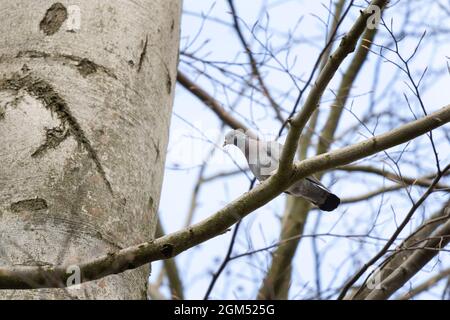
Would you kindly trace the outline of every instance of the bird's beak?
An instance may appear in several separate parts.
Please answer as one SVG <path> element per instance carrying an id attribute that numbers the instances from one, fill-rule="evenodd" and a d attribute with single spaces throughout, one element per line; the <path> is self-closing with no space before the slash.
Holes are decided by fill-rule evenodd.
<path id="1" fill-rule="evenodd" d="M 225 147 L 226 145 L 226 141 L 224 141 L 222 147 Z"/>

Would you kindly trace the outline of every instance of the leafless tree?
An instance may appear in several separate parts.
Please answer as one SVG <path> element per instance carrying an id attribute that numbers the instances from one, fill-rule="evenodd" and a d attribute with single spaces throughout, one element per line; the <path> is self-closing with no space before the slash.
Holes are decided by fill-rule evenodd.
<path id="1" fill-rule="evenodd" d="M 175 58 L 178 1 L 160 2 L 157 12 L 167 12 L 157 19 L 137 7 L 139 20 L 133 30 L 123 20 L 120 31 L 128 30 L 132 35 L 115 44 L 110 43 L 89 53 L 101 61 L 97 62 L 82 55 L 86 41 L 106 39 L 103 33 L 78 38 L 71 51 L 61 50 L 77 33 L 58 36 L 12 53 L 15 41 L 0 58 L 10 75 L 0 81 L 0 125 L 30 98 L 57 115 L 58 131 L 41 121 L 34 127 L 46 130 L 45 143 L 31 154 L 26 167 L 37 173 L 34 162 L 58 163 L 59 152 L 51 162 L 47 157 L 64 146 L 64 154 L 80 157 L 89 180 L 69 180 L 57 186 L 65 196 L 53 196 L 51 167 L 42 169 L 49 181 L 47 185 L 38 177 L 32 188 L 13 186 L 13 182 L 28 177 L 31 172 L 15 173 L 2 186 L 2 219 L 16 225 L 20 221 L 23 235 L 31 235 L 29 226 L 11 213 L 22 213 L 21 217 L 60 209 L 78 218 L 87 208 L 72 194 L 87 183 L 91 189 L 83 191 L 86 199 L 96 202 L 95 208 L 105 213 L 105 221 L 94 221 L 77 231 L 63 232 L 57 223 L 44 234 L 64 234 L 53 238 L 51 246 L 65 250 L 48 250 L 40 241 L 34 245 L 42 254 L 9 236 L 10 247 L 3 248 L 0 269 L 0 289 L 41 289 L 44 293 L 72 284 L 69 264 L 78 267 L 83 297 L 102 295 L 101 290 L 84 289 L 92 285 L 101 286 L 120 277 L 130 288 L 143 279 L 128 271 L 154 262 L 147 293 L 151 299 L 220 298 L 275 299 L 411 299 L 426 294 L 441 298 L 448 296 L 449 262 L 446 246 L 450 240 L 449 173 L 450 111 L 448 86 L 450 67 L 442 45 L 448 37 L 448 1 L 329 0 L 317 5 L 308 13 L 306 1 L 271 0 L 252 3 L 252 18 L 248 14 L 249 1 L 225 0 L 201 3 L 204 8 L 192 10 L 193 1 L 184 1 L 183 18 L 198 27 L 182 29 L 173 126 L 185 127 L 190 134 L 177 137 L 172 129 L 165 172 L 192 173 L 194 185 L 185 218 L 180 211 L 173 214 L 183 223 L 175 233 L 167 209 L 161 206 L 158 223 L 154 217 L 158 207 L 162 169 L 152 164 L 163 165 L 167 137 L 169 105 L 175 83 Z M 225 130 L 244 129 L 255 138 L 278 140 L 284 144 L 278 169 L 268 180 L 258 184 L 239 159 L 220 148 Z M 322 212 L 304 199 L 285 195 L 285 203 L 271 202 L 292 184 L 312 174 L 342 197 L 341 205 L 331 213 Z M 172 156 L 177 144 L 186 145 L 189 141 L 201 145 L 203 161 L 180 165 L 180 155 Z M 113 219 L 119 222 L 109 232 L 114 248 L 101 230 L 101 245 L 86 253 L 79 234 L 97 237 L 93 232 Z M 37 137 L 28 144 L 7 139 L 8 153 L 23 154 Z M 187 105 L 200 106 L 202 122 L 214 123 L 214 134 L 199 127 L 195 110 L 186 110 Z M 231 200 L 220 204 L 200 216 L 200 204 L 226 198 L 229 192 Z M 122 56 L 135 39 L 142 49 L 128 60 Z M 127 203 L 110 204 L 110 194 L 127 193 Z M 187 188 L 180 184 L 167 192 L 172 202 Z M 98 102 L 102 121 L 95 116 L 96 93 L 101 93 L 103 103 Z M 43 89 L 50 88 L 51 98 L 33 88 L 44 80 Z M 139 112 L 148 104 L 165 115 Z M 45 199 L 30 196 L 46 186 Z M 116 128 L 114 118 L 133 123 Z M 102 138 L 101 128 L 108 138 L 124 132 L 124 139 Z M 227 163 L 214 164 L 219 153 Z M 201 280 L 202 286 L 193 291 L 193 282 Z M 189 272 L 188 263 L 195 263 L 195 274 Z M 86 111 L 71 111 L 81 103 Z M 4 30 L 14 28 L 14 24 L 2 24 Z M 152 5 L 133 0 L 145 9 Z M 129 129 L 137 123 L 147 129 Z M 132 290 L 116 296 L 133 296 Z M 27 34 L 17 33 L 17 43 Z M 24 166 L 10 159 L 10 166 Z M 42 29 L 39 37 L 49 39 Z M 0 173 L 17 172 L 1 168 Z M 77 291 L 57 289 L 69 294 Z M 233 42 L 219 44 L 224 38 Z M 71 83 L 80 83 L 76 91 Z"/>

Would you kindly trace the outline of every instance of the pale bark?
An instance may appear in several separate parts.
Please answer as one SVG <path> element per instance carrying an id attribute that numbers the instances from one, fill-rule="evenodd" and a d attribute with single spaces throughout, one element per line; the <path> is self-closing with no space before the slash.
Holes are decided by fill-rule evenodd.
<path id="1" fill-rule="evenodd" d="M 366 29 L 363 35 L 357 50 L 348 68 L 344 74 L 340 86 L 319 140 L 318 148 L 316 153 L 319 155 L 327 152 L 330 146 L 326 141 L 332 141 L 340 118 L 349 95 L 352 86 L 368 55 L 369 49 L 376 33 L 376 29 Z M 271 265 L 260 289 L 258 297 L 262 299 L 274 298 L 281 299 L 287 299 L 289 285 L 291 274 L 291 268 L 292 260 L 298 247 L 301 238 L 297 238 L 277 248 L 273 256 Z M 306 223 L 311 206 L 304 199 L 298 198 L 288 199 L 285 210 L 280 240 L 289 239 L 302 234 Z M 302 135 L 299 142 L 304 144 L 299 146 L 300 156 L 306 156 L 306 150 L 310 141 L 306 141 Z M 315 176 L 322 180 L 323 172 Z M 313 113 L 311 117 L 311 122 L 315 122 Z M 327 66 L 326 62 L 322 70 Z"/>
<path id="2" fill-rule="evenodd" d="M 1 2 L 0 45 L 0 133 L 2 149 L 0 153 L 0 267 L 77 265 L 97 257 L 153 238 L 161 187 L 176 72 L 181 2 L 176 0 L 158 0 L 110 1 L 94 0 L 77 2 L 81 19 L 80 30 L 72 23 L 77 17 L 66 2 L 17 0 Z M 77 289 L 4 290 L 0 292 L 0 298 L 146 298 L 147 265 L 135 270 L 83 284 Z"/>
<path id="3" fill-rule="evenodd" d="M 348 164 L 411 140 L 421 135 L 444 125 L 450 121 L 450 104 L 427 116 L 404 125 L 385 133 L 365 140 L 353 145 L 334 151 L 307 159 L 295 164 L 291 179 L 287 180 L 279 178 L 284 175 L 276 173 L 253 189 L 233 201 L 219 211 L 198 223 L 155 240 L 126 248 L 119 251 L 98 257 L 80 265 L 83 282 L 91 281 L 139 267 L 149 262 L 159 260 L 171 258 L 186 250 L 212 238 L 223 234 L 234 224 L 252 212 L 266 204 L 280 194 L 298 180 L 317 172 Z M 18 266 L 0 267 L 0 288 L 28 288 L 33 285 L 45 288 L 67 285 L 68 276 L 66 272 L 67 266 L 60 265 L 55 267 Z"/>
<path id="4" fill-rule="evenodd" d="M 422 293 L 425 292 L 430 289 L 437 284 L 442 280 L 449 277 L 450 275 L 450 268 L 448 268 L 444 270 L 435 275 L 421 283 L 403 295 L 397 298 L 397 300 L 409 300 Z"/>
<path id="5" fill-rule="evenodd" d="M 385 278 L 379 285 L 380 287 L 373 290 L 364 298 L 367 300 L 382 300 L 387 299 L 395 292 L 399 289 L 437 255 L 439 254 L 440 250 L 445 248 L 450 241 L 450 221 L 447 221 L 443 226 L 433 233 L 429 239 L 422 244 L 418 245 L 418 248 L 396 269 Z"/>

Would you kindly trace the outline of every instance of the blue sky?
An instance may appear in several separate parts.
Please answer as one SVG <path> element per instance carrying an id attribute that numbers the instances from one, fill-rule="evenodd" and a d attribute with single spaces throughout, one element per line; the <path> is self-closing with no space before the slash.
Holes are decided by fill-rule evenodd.
<path id="1" fill-rule="evenodd" d="M 222 150 L 223 129 L 220 122 L 211 111 L 182 87 L 178 86 L 176 91 L 164 180 L 160 205 L 160 215 L 166 232 L 173 232 L 183 227 L 200 166 L 210 150 L 218 143 L 214 156 L 206 170 L 205 176 L 236 169 L 236 163 L 242 168 L 246 168 L 244 157 L 231 147 Z M 259 10 L 264 1 L 236 1 L 234 1 L 240 17 L 249 27 L 243 28 L 248 41 L 252 43 L 259 59 L 264 59 L 264 52 L 249 32 L 259 17 L 256 27 L 261 40 L 266 40 L 274 50 L 285 43 L 286 36 L 290 31 L 297 40 L 291 43 L 289 52 L 279 52 L 279 59 L 288 64 L 292 73 L 303 79 L 308 75 L 325 41 L 323 37 L 325 28 L 322 22 L 328 19 L 328 1 L 268 1 L 269 17 Z M 226 24 L 232 21 L 225 1 L 185 0 L 182 27 L 181 49 L 212 61 L 236 62 L 228 67 L 239 74 L 244 68 L 236 63 L 245 62 L 246 58 L 235 34 Z M 430 113 L 450 102 L 449 76 L 446 70 L 450 46 L 448 36 L 434 37 L 432 31 L 438 26 L 443 29 L 450 27 L 449 21 L 437 20 L 442 14 L 435 5 L 418 12 L 413 3 L 411 20 L 406 27 L 400 10 L 393 10 L 385 15 L 386 22 L 392 18 L 394 30 L 415 30 L 419 35 L 427 28 L 430 36 L 425 38 L 421 50 L 412 62 L 414 76 L 419 77 L 424 69 L 429 68 L 422 84 L 424 101 Z M 372 53 L 358 78 L 340 125 L 337 135 L 358 122 L 358 118 L 364 115 L 373 97 L 379 110 L 403 108 L 405 120 L 412 120 L 414 116 L 405 105 L 405 95 L 410 99 L 412 111 L 418 116 L 424 115 L 408 89 L 407 80 L 402 74 L 395 83 L 389 82 L 399 70 L 390 62 L 379 63 L 381 77 L 376 81 L 375 96 L 371 95 L 378 57 Z M 318 215 L 322 215 L 318 232 L 342 235 L 365 233 L 375 223 L 373 235 L 387 239 L 411 204 L 403 192 L 400 197 L 389 193 L 383 200 L 381 217 L 375 214 L 381 202 L 380 198 L 350 206 L 343 206 L 332 214 L 313 211 L 308 219 L 305 234 L 311 234 Z M 325 235 L 319 238 L 318 245 L 325 254 L 322 265 L 323 285 L 337 286 L 356 270 L 357 264 L 365 262 L 385 243 L 368 238 L 364 240 Z M 205 77 L 198 77 L 186 63 L 189 59 L 182 57 L 180 68 L 226 106 L 231 106 L 237 99 L 235 116 L 248 120 L 248 124 L 266 138 L 275 137 L 279 127 L 269 110 L 257 104 L 264 98 L 252 92 L 253 99 L 240 99 L 231 89 L 239 86 L 216 70 L 208 69 L 208 73 L 227 84 L 227 89 L 214 85 Z M 211 275 L 225 255 L 231 234 L 228 232 L 180 255 L 177 260 L 184 281 L 187 298 L 202 298 L 211 279 Z M 270 255 L 266 252 L 231 262 L 212 293 L 211 298 L 254 298 L 263 275 L 270 263 Z M 284 207 L 284 196 L 280 196 L 244 219 L 235 248 L 237 254 L 276 243 L 280 230 L 280 220 Z M 249 185 L 248 178 L 242 174 L 202 185 L 194 222 L 204 219 L 246 191 Z M 314 280 L 313 254 L 310 238 L 302 240 L 294 260 L 293 284 L 289 294 L 293 298 L 313 296 Z M 325 176 L 324 183 L 343 198 L 375 189 L 385 183 L 370 176 L 356 176 L 351 181 L 342 172 Z M 297 93 L 291 80 L 273 60 L 264 71 L 266 81 L 286 110 L 291 110 Z M 418 151 L 414 161 L 418 161 L 425 170 L 434 168 L 427 138 L 422 136 L 414 144 Z M 427 201 L 426 210 L 420 210 L 412 226 L 416 225 L 443 201 L 444 193 L 437 193 Z M 442 163 L 448 163 L 450 151 L 449 143 L 438 131 L 439 147 Z M 353 143 L 371 135 L 368 130 L 361 128 L 346 139 L 344 143 Z M 419 38 L 407 38 L 400 45 L 402 53 L 406 55 L 414 49 Z M 340 28 L 339 35 L 347 30 L 358 13 L 355 7 Z M 377 135 L 393 126 L 387 119 L 371 127 Z M 402 173 L 417 175 L 413 161 L 407 161 L 402 164 Z M 321 109 L 327 110 L 334 93 L 329 89 L 323 98 Z M 371 158 L 371 164 L 390 165 L 384 154 Z M 375 43 L 387 43 L 389 36 L 381 29 Z M 417 277 L 428 277 L 435 269 L 431 264 Z M 337 88 L 341 73 L 330 83 L 330 89 Z M 206 14 L 216 19 L 204 22 L 198 14 Z M 270 26 L 271 37 L 267 38 L 262 29 L 266 25 Z M 424 189 L 413 189 L 411 194 L 417 199 Z M 154 274 L 158 273 L 161 263 L 154 263 Z M 448 257 L 441 253 L 440 260 L 448 263 Z M 332 148 L 343 146 L 338 141 Z M 345 70 L 348 58 L 340 70 Z M 398 148 L 389 151 L 393 156 Z"/>

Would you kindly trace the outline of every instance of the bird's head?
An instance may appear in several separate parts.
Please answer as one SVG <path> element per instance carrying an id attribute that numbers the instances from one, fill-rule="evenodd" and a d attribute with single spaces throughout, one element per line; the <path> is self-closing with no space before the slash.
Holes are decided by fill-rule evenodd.
<path id="1" fill-rule="evenodd" d="M 233 145 L 238 146 L 239 141 L 244 142 L 246 137 L 245 133 L 240 130 L 231 130 L 225 135 L 225 139 L 223 145 L 224 148 L 227 145 Z"/>

